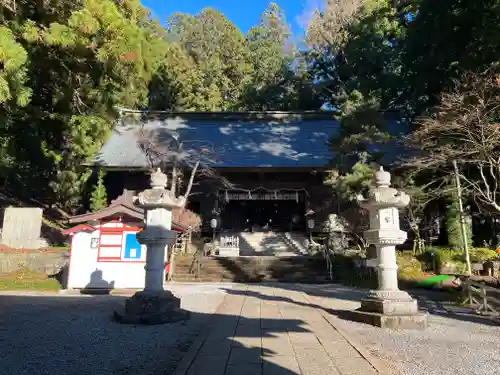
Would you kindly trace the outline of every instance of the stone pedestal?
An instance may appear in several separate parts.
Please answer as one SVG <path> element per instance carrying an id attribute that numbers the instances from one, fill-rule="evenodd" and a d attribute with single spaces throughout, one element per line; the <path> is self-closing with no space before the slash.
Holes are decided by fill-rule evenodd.
<path id="1" fill-rule="evenodd" d="M 361 300 L 361 308 L 350 312 L 349 316 L 352 320 L 369 324 L 383 328 L 400 329 L 423 329 L 427 328 L 427 314 L 419 313 L 417 301 L 410 296 L 407 292 L 398 290 L 393 292 L 387 291 L 386 292 L 377 290 L 369 293 L 366 297 Z"/>
<path id="2" fill-rule="evenodd" d="M 398 208 L 402 208 L 409 204 L 409 198 L 405 193 L 389 187 L 391 178 L 390 174 L 381 168 L 376 174 L 376 188 L 370 191 L 368 199 L 359 198 L 360 204 L 370 212 L 370 229 L 364 233 L 367 243 L 375 246 L 377 251 L 378 289 L 370 292 L 366 297 L 361 300 L 361 309 L 349 312 L 348 316 L 353 320 L 366 323 L 385 328 L 402 329 L 423 329 L 427 327 L 427 315 L 419 312 L 417 302 L 407 292 L 399 290 L 398 285 L 396 254 L 396 245 L 404 243 L 407 237 L 407 233 L 399 229 L 399 215 Z"/>
<path id="3" fill-rule="evenodd" d="M 128 324 L 143 324 L 150 325 L 171 323 L 183 320 L 189 318 L 189 312 L 180 308 L 180 299 L 176 297 L 169 291 L 141 291 L 136 293 L 131 297 L 126 300 L 124 311 L 115 311 L 114 316 L 115 320 L 121 323 Z"/>
<path id="4" fill-rule="evenodd" d="M 166 175 L 159 170 L 151 175 L 152 188 L 140 193 L 137 200 L 138 206 L 145 208 L 145 229 L 137 234 L 138 243 L 145 245 L 147 249 L 145 271 L 145 289 L 136 293 L 132 297 L 127 299 L 123 310 L 114 312 L 114 319 L 120 323 L 129 324 L 160 324 L 176 322 L 189 317 L 189 312 L 180 309 L 180 299 L 176 297 L 170 292 L 163 289 L 165 252 L 166 247 L 175 243 L 177 233 L 171 230 L 172 214 L 172 208 L 184 206 L 184 197 L 175 198 L 166 190 L 167 180 Z"/>

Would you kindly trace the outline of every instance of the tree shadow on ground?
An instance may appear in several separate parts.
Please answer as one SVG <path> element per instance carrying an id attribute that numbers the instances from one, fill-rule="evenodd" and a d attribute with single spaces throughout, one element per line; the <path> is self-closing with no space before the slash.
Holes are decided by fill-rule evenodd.
<path id="1" fill-rule="evenodd" d="M 457 301 L 461 295 L 460 291 L 452 289 L 444 289 L 440 290 L 417 288 L 417 282 L 413 280 L 399 280 L 401 289 L 406 291 L 419 301 L 419 307 L 421 311 L 427 312 L 431 315 L 468 322 L 494 326 L 500 325 L 500 320 L 486 316 L 477 315 L 474 308 L 466 306 L 457 306 Z M 367 288 L 365 289 L 350 285 L 329 283 L 325 284 L 316 284 L 272 283 L 274 287 L 290 290 L 298 290 L 315 297 L 332 298 L 346 301 L 359 302 L 367 293 L 370 287 L 376 289 L 376 275 L 372 272 L 360 276 L 356 281 Z M 225 269 L 232 274 L 236 282 L 259 282 L 266 281 L 264 276 L 253 274 L 246 270 L 246 264 L 251 264 L 253 256 L 247 258 L 240 258 L 244 264 L 238 262 L 230 258 L 222 258 L 218 260 Z M 347 319 L 345 310 L 326 309 L 328 313 L 335 315 L 343 319 Z M 270 267 L 269 270 L 274 278 L 278 279 L 283 276 Z M 275 263 L 283 263 L 285 258 L 276 258 Z M 336 278 L 341 278 L 344 272 Z M 436 308 L 436 303 L 441 304 Z"/>
<path id="2" fill-rule="evenodd" d="M 186 374 L 193 375 L 201 374 L 226 375 L 245 373 L 256 375 L 267 373 L 285 375 L 300 375 L 298 367 L 276 364 L 274 348 L 262 348 L 262 339 L 275 337 L 284 332 L 309 332 L 302 320 L 296 320 L 248 318 L 237 315 L 211 314 L 192 311 L 190 320 L 171 324 L 154 326 L 122 325 L 111 320 L 113 311 L 124 304 L 125 296 L 28 296 L 0 295 L 0 325 L 2 348 L 10 348 L 2 353 L 3 359 L 0 363 L 0 373 L 19 375 L 27 373 L 50 373 L 65 368 L 64 373 L 102 375 L 136 375 L 149 373 L 184 374 L 175 370 L 180 361 L 189 351 L 190 346 L 203 332 L 205 327 L 213 325 L 198 349 L 197 359 L 185 366 Z"/>
<path id="3" fill-rule="evenodd" d="M 465 306 L 459 306 L 453 303 L 454 301 L 449 292 L 444 292 L 420 290 L 410 290 L 410 295 L 418 300 L 420 310 L 431 315 L 452 319 L 491 326 L 500 326 L 500 319 L 475 314 L 475 309 Z M 279 288 L 287 290 L 300 291 L 314 297 L 331 298 L 347 301 L 356 302 L 360 301 L 366 294 L 367 290 L 358 290 L 338 285 L 320 285 L 290 284 L 274 283 L 268 285 L 275 288 Z M 248 295 L 257 298 L 268 301 L 285 302 L 305 307 L 321 309 L 330 314 L 345 320 L 350 320 L 346 309 L 334 309 L 311 303 L 307 303 L 296 301 L 287 297 L 265 295 L 261 293 L 253 291 L 247 291 Z M 229 294 L 238 294 L 242 292 L 231 289 L 224 289 Z"/>

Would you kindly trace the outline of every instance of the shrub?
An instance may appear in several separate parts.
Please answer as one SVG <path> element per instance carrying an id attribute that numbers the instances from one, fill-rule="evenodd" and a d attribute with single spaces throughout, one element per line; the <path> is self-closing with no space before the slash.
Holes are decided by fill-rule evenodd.
<path id="1" fill-rule="evenodd" d="M 425 251 L 424 255 L 426 262 L 434 256 L 436 260 L 436 264 L 440 265 L 444 265 L 452 263 L 465 263 L 464 254 L 462 250 L 457 250 L 446 248 L 430 248 Z M 487 248 L 472 248 L 469 250 L 469 254 L 471 262 L 483 262 L 496 259 L 497 255 L 495 251 Z"/>
<path id="2" fill-rule="evenodd" d="M 425 250 L 423 254 L 419 258 L 423 263 L 425 269 L 434 271 L 439 272 L 442 268 L 447 267 L 455 268 L 457 273 L 461 273 L 465 271 L 466 267 L 463 257 L 463 253 L 461 250 L 457 250 L 449 248 L 443 248 L 433 247 Z"/>
<path id="3" fill-rule="evenodd" d="M 437 267 L 437 260 L 435 256 L 435 252 L 431 249 L 430 248 L 426 248 L 422 254 L 417 255 L 417 259 L 421 262 L 422 268 L 425 271 L 429 271 L 434 272 L 436 267 Z"/>
<path id="4" fill-rule="evenodd" d="M 437 264 L 444 265 L 448 263 L 452 263 L 458 261 L 458 262 L 463 261 L 463 253 L 461 250 L 457 250 L 452 248 L 444 248 L 434 247 L 429 249 L 425 251 L 430 255 L 435 257 Z"/>
<path id="5" fill-rule="evenodd" d="M 498 255 L 497 255 L 496 251 L 486 248 L 472 248 L 470 252 L 470 258 L 471 262 L 476 262 L 480 263 L 496 259 Z"/>
<path id="6" fill-rule="evenodd" d="M 401 279 L 410 280 L 416 280 L 421 279 L 423 275 L 422 264 L 418 259 L 414 257 L 411 253 L 397 252 L 398 275 Z"/>

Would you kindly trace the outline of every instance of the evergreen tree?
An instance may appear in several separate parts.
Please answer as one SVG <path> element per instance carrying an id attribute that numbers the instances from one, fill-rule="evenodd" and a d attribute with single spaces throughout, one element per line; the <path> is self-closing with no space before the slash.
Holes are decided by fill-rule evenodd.
<path id="1" fill-rule="evenodd" d="M 170 41 L 179 45 L 198 71 L 193 80 L 192 92 L 196 94 L 196 102 L 195 109 L 203 111 L 223 111 L 237 108 L 243 89 L 250 79 L 252 68 L 249 62 L 249 51 L 244 41 L 244 37 L 240 30 L 221 13 L 211 8 L 206 8 L 194 16 L 178 13 L 170 18 L 168 24 L 168 37 Z"/>
<path id="2" fill-rule="evenodd" d="M 331 140 L 330 146 L 335 155 L 336 166 L 347 170 L 364 157 L 367 162 L 380 163 L 387 144 L 392 138 L 388 130 L 387 121 L 380 113 L 391 108 L 399 92 L 402 79 L 401 72 L 401 52 L 403 48 L 406 32 L 406 24 L 399 14 L 408 12 L 409 5 L 399 6 L 397 2 L 373 0 L 343 0 L 339 1 L 326 1 L 324 12 L 317 12 L 310 22 L 308 29 L 310 72 L 318 83 L 321 95 L 340 123 L 339 132 Z"/>
<path id="3" fill-rule="evenodd" d="M 91 195 L 90 202 L 90 206 L 91 212 L 98 211 L 107 207 L 107 193 L 106 188 L 103 181 L 105 174 L 104 170 L 100 170 L 98 175 L 97 184 L 95 185 Z"/>
<path id="4" fill-rule="evenodd" d="M 3 171 L 9 176 L 14 189 L 25 196 L 48 200 L 71 212 L 79 208 L 82 193 L 91 171 L 82 166 L 99 148 L 108 135 L 115 117 L 115 106 L 138 107 L 147 105 L 149 81 L 163 57 L 168 42 L 163 38 L 154 34 L 147 12 L 137 0 L 126 0 L 118 3 L 112 0 L 84 0 L 71 3 L 56 3 L 41 9 L 27 3 L 21 3 L 16 15 L 8 24 L 12 43 L 0 46 L 9 49 L 9 77 L 9 88 L 17 97 L 18 104 L 27 104 L 22 108 L 10 105 L 8 115 L 12 125 L 5 129 L 4 139 L 10 156 L 15 160 L 10 171 Z M 15 78 L 23 80 L 23 64 L 31 71 L 24 85 L 14 84 Z M 29 59 L 26 64 L 22 63 L 23 47 Z M 8 35 L 3 27 L 2 40 Z M 31 102 L 26 103 L 31 91 Z"/>
<path id="5" fill-rule="evenodd" d="M 4 26 L 0 26 L 0 64 L 1 68 L 0 73 L 0 106 L 4 107 L 4 111 L 8 105 L 14 105 L 23 106 L 27 105 L 32 91 L 26 86 L 27 78 L 28 54 L 21 44 L 17 42 L 13 33 L 10 29 Z"/>
<path id="6" fill-rule="evenodd" d="M 500 60 L 500 44 L 497 36 L 500 32 L 500 0 L 444 0 L 440 1 L 428 0 L 418 0 L 418 11 L 408 25 L 402 56 L 402 72 L 404 79 L 400 86 L 400 103 L 411 110 L 411 115 L 422 115 L 428 108 L 438 104 L 441 93 L 453 88 L 456 80 L 466 71 L 482 72 L 486 69 Z"/>
<path id="7" fill-rule="evenodd" d="M 252 68 L 251 80 L 245 88 L 241 104 L 242 108 L 249 110 L 303 110 L 318 109 L 321 105 L 304 66 L 302 57 L 298 54 L 291 40 L 291 34 L 283 11 L 276 3 L 271 3 L 261 16 L 259 24 L 251 28 L 246 36 L 246 44 L 249 49 L 249 57 Z"/>

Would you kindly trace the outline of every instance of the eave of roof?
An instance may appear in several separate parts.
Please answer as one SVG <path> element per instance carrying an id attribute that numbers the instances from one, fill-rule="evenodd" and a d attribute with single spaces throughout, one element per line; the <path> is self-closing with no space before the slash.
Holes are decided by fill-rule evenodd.
<path id="1" fill-rule="evenodd" d="M 143 220 L 144 216 L 143 212 L 140 212 L 136 210 L 132 210 L 126 206 L 120 205 L 113 205 L 115 206 L 110 206 L 98 211 L 74 216 L 69 219 L 69 223 L 74 224 L 87 222 L 92 221 L 97 221 L 116 216 L 120 215 L 127 216 L 131 218 L 136 219 L 140 221 Z"/>
<path id="2" fill-rule="evenodd" d="M 122 216 L 142 222 L 144 219 L 144 210 L 138 207 L 133 204 L 133 197 L 136 192 L 129 190 L 125 190 L 122 194 L 107 207 L 95 212 L 78 215 L 71 217 L 68 221 L 72 224 L 84 223 L 92 221 L 100 221 L 111 218 L 115 216 Z M 184 231 L 188 230 L 188 227 L 172 219 L 172 228 L 178 229 Z"/>
<path id="3" fill-rule="evenodd" d="M 212 120 L 235 121 L 253 121 L 262 120 L 266 121 L 279 120 L 283 121 L 302 120 L 324 120 L 333 119 L 335 112 L 329 111 L 257 111 L 235 112 L 228 111 L 222 112 L 176 112 L 153 110 L 138 110 L 120 109 L 121 115 L 125 117 L 139 115 L 143 118 L 152 119 L 160 119 L 180 117 L 192 120 Z"/>

